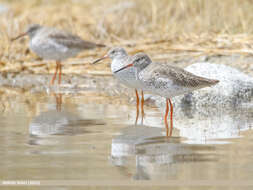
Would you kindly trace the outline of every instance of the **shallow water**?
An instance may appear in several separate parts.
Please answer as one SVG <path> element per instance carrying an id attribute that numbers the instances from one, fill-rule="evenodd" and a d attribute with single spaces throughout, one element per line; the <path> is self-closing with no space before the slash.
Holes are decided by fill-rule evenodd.
<path id="1" fill-rule="evenodd" d="M 126 186 L 148 186 L 152 189 L 152 185 L 171 186 L 183 189 L 186 185 L 197 187 L 197 186 L 214 189 L 237 186 L 247 187 L 253 184 L 253 153 L 252 149 L 253 143 L 253 132 L 251 128 L 251 111 L 237 112 L 229 116 L 237 121 L 227 119 L 227 115 L 219 115 L 218 122 L 214 123 L 203 117 L 183 111 L 184 115 L 176 114 L 175 121 L 175 129 L 172 138 L 164 138 L 165 132 L 162 119 L 162 112 L 156 108 L 146 107 L 146 114 L 143 125 L 134 125 L 135 119 L 135 108 L 134 103 L 127 105 L 109 103 L 106 97 L 96 97 L 101 101 L 94 101 L 94 97 L 80 94 L 56 94 L 50 95 L 43 93 L 36 93 L 25 96 L 22 90 L 16 90 L 14 95 L 7 96 L 2 102 L 0 125 L 0 163 L 1 167 L 0 180 L 39 180 L 43 184 L 52 184 L 56 185 L 69 184 L 75 185 L 79 184 L 87 186 L 94 185 L 126 188 Z M 222 132 L 205 129 L 208 124 L 214 124 L 217 129 L 223 129 Z M 199 126 L 203 126 L 204 130 L 200 133 Z M 209 132 L 219 135 L 208 136 Z M 216 121 L 211 116 L 211 121 Z"/>

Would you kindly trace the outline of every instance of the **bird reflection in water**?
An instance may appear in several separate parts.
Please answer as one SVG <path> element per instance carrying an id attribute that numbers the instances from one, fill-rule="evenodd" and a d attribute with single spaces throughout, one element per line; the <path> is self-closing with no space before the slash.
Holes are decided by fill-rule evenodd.
<path id="1" fill-rule="evenodd" d="M 56 109 L 59 113 L 61 111 L 62 101 L 62 93 L 56 94 L 55 92 L 54 94 L 56 102 Z"/>
<path id="2" fill-rule="evenodd" d="M 29 127 L 29 131 L 31 138 L 29 144 L 55 144 L 55 139 L 51 135 L 59 135 L 70 136 L 88 133 L 92 132 L 86 128 L 95 125 L 105 125 L 104 121 L 95 119 L 83 118 L 79 113 L 74 110 L 68 110 L 67 106 L 64 106 L 63 96 L 60 92 L 60 94 L 52 94 L 55 98 L 55 109 L 50 109 L 46 112 L 42 112 L 38 115 L 32 119 Z M 46 138 L 51 137 L 52 138 Z M 56 140 L 59 141 L 59 139 Z"/>
<path id="3" fill-rule="evenodd" d="M 172 177 L 176 174 L 179 167 L 177 163 L 206 162 L 214 162 L 218 161 L 214 146 L 210 145 L 200 145 L 188 144 L 184 143 L 185 138 L 176 137 L 172 137 L 168 138 L 162 135 L 162 129 L 153 127 L 143 126 L 133 127 L 135 126 L 130 126 L 124 129 L 123 128 L 121 135 L 114 137 L 112 141 L 111 156 L 111 160 L 112 164 L 116 166 L 122 173 L 122 174 L 127 176 L 131 175 L 133 179 L 137 180 L 162 179 Z M 130 162 L 134 158 L 135 162 Z M 135 164 L 135 169 L 132 168 Z"/>

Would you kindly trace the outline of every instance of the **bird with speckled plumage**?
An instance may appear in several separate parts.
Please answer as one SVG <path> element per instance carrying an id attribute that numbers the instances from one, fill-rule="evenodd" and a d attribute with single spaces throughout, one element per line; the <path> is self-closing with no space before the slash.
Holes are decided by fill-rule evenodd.
<path id="1" fill-rule="evenodd" d="M 167 63 L 158 63 L 152 62 L 148 55 L 144 53 L 140 53 L 133 56 L 131 63 L 115 71 L 116 74 L 119 74 L 126 69 L 133 68 L 135 69 L 137 79 L 141 84 L 141 88 L 154 94 L 159 95 L 166 98 L 166 109 L 164 118 L 166 129 L 166 135 L 171 137 L 173 126 L 173 106 L 170 98 L 187 93 L 191 92 L 195 90 L 214 85 L 218 83 L 218 80 L 204 78 L 204 77 L 197 76 L 183 69 L 173 66 L 172 66 Z M 170 118 L 170 136 L 169 134 L 167 118 L 169 109 L 169 103 L 171 112 Z"/>

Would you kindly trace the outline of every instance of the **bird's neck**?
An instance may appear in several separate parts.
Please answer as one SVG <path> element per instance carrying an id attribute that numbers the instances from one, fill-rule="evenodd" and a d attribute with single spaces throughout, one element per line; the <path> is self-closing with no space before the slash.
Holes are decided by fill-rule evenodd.
<path id="1" fill-rule="evenodd" d="M 138 69 L 139 69 L 139 72 L 148 67 L 152 62 L 153 61 L 147 61 L 149 60 L 146 61 L 140 65 Z"/>
<path id="2" fill-rule="evenodd" d="M 112 60 L 111 67 L 112 72 L 113 72 L 123 67 L 124 65 L 125 67 L 125 63 L 128 57 L 127 55 L 123 55 L 125 56 L 116 57 Z"/>

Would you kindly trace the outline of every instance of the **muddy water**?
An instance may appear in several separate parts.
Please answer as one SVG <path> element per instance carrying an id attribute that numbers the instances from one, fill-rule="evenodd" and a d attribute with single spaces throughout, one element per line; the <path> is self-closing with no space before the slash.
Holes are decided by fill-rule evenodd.
<path id="1" fill-rule="evenodd" d="M 201 132 L 197 128 L 210 124 L 209 120 L 189 114 L 182 115 L 178 114 L 175 118 L 175 130 L 172 138 L 165 138 L 161 111 L 156 108 L 146 107 L 146 115 L 143 124 L 134 125 L 135 119 L 135 107 L 133 102 L 128 105 L 111 103 L 106 96 L 88 96 L 84 94 L 63 94 L 27 93 L 19 89 L 3 89 L 5 95 L 2 99 L 0 126 L 0 167 L 0 180 L 38 180 L 45 184 L 61 185 L 65 183 L 74 185 L 79 184 L 84 185 L 115 186 L 122 190 L 127 186 L 148 186 L 152 189 L 152 185 L 167 186 L 174 186 L 181 190 L 186 185 L 196 186 L 229 189 L 234 186 L 245 186 L 252 185 L 253 173 L 253 132 L 251 128 L 251 111 L 235 113 L 231 118 L 236 118 L 237 123 L 232 120 L 225 120 L 221 114 L 219 122 L 215 123 L 215 127 L 223 129 L 221 133 L 211 130 L 210 134 L 215 133 L 209 141 L 208 138 L 208 128 Z M 189 122 L 183 118 L 191 118 Z"/>

